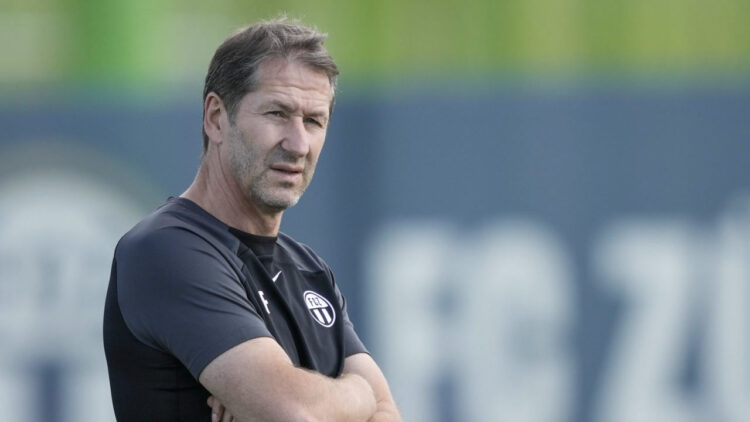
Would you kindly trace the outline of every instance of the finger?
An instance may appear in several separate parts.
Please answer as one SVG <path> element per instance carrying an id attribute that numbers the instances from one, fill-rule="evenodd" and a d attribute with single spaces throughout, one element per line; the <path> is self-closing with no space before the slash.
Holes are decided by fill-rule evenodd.
<path id="1" fill-rule="evenodd" d="M 214 398 L 213 396 L 209 396 L 207 399 L 207 404 L 209 407 L 213 407 L 213 403 L 215 399 Z"/>
<path id="2" fill-rule="evenodd" d="M 234 419 L 230 412 L 228 411 L 224 408 L 222 408 L 223 413 L 223 417 L 221 420 L 221 422 L 232 422 Z"/>
<path id="3" fill-rule="evenodd" d="M 223 419 L 222 418 L 224 415 L 224 407 L 218 400 L 214 399 L 212 402 L 212 411 L 211 409 L 212 415 L 212 422 L 218 422 Z"/>

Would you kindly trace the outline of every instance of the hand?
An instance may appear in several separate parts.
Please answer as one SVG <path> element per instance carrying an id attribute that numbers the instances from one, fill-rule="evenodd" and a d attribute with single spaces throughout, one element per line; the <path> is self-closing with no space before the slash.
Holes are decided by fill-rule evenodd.
<path id="1" fill-rule="evenodd" d="M 234 420 L 233 415 L 222 405 L 220 401 L 213 396 L 210 396 L 207 400 L 207 405 L 212 408 L 211 415 L 211 422 L 233 422 Z"/>

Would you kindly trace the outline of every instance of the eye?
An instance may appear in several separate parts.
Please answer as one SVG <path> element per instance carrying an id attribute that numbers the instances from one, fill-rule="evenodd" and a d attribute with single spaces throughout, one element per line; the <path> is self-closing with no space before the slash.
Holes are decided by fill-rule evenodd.
<path id="1" fill-rule="evenodd" d="M 323 126 L 323 124 L 318 120 L 314 118 L 308 117 L 304 119 L 305 123 L 313 124 L 314 125 L 322 128 Z"/>
<path id="2" fill-rule="evenodd" d="M 275 117 L 285 117 L 285 113 L 283 111 L 277 110 L 272 110 L 265 113 L 267 115 Z"/>

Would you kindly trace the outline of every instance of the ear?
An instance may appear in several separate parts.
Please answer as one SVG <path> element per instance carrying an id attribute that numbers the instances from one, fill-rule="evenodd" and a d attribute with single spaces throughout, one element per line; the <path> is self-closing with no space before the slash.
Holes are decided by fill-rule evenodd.
<path id="1" fill-rule="evenodd" d="M 213 143 L 220 144 L 223 140 L 224 130 L 228 122 L 226 114 L 226 110 L 222 100 L 216 93 L 210 92 L 206 97 L 204 102 L 203 125 L 205 131 L 209 139 L 209 143 Z"/>

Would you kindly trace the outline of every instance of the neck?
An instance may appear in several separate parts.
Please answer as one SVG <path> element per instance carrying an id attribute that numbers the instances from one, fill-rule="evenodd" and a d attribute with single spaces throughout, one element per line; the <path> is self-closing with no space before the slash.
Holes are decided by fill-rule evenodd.
<path id="1" fill-rule="evenodd" d="M 209 150 L 203 158 L 197 174 L 193 182 L 187 190 L 180 196 L 189 199 L 227 225 L 252 234 L 264 236 L 277 236 L 280 227 L 283 211 L 270 211 L 261 209 L 247 199 L 228 167 L 222 164 L 220 154 L 215 150 Z"/>

